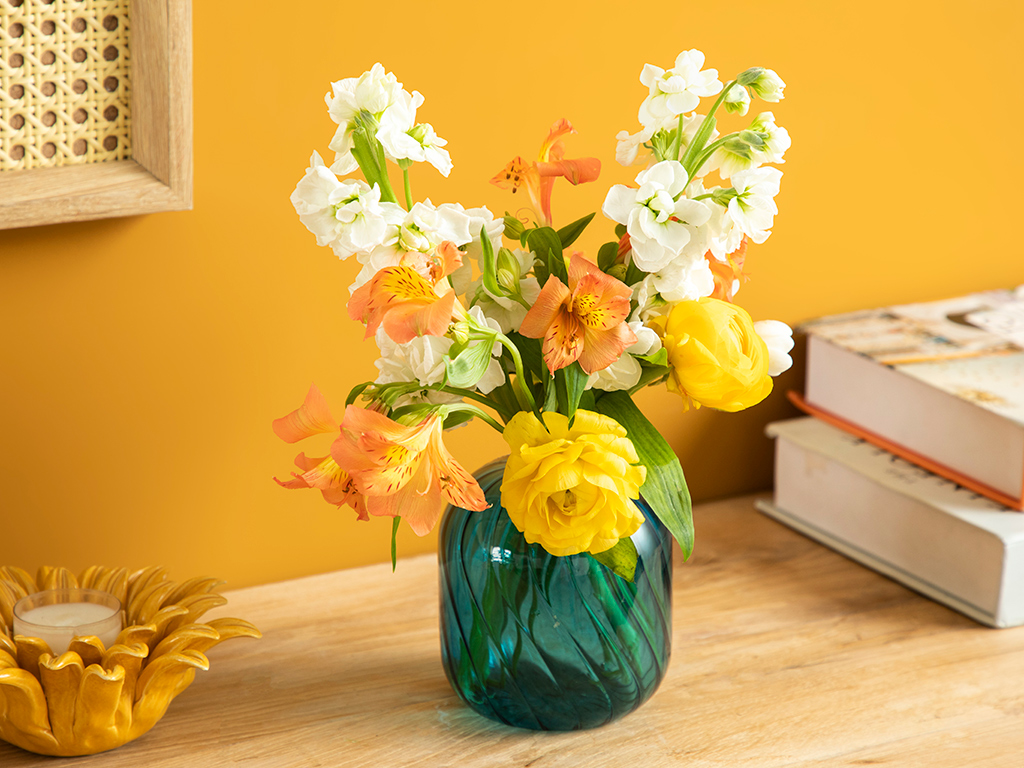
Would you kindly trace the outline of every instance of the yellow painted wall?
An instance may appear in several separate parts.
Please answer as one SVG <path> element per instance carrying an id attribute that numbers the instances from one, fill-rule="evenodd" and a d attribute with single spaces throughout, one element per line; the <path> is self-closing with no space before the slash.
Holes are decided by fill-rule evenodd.
<path id="1" fill-rule="evenodd" d="M 793 135 L 773 238 L 749 254 L 753 279 L 738 298 L 754 317 L 791 321 L 862 307 L 929 299 L 1024 282 L 1016 225 L 1021 199 L 1020 33 L 1024 8 L 1017 2 L 916 2 L 559 3 L 525 0 L 500 13 L 477 1 L 364 3 L 195 1 L 195 210 L 188 212 L 0 232 L 0 564 L 166 564 L 179 578 L 211 572 L 242 586 L 387 559 L 389 524 L 357 524 L 348 510 L 336 511 L 313 493 L 277 489 L 270 476 L 287 472 L 294 450 L 271 435 L 270 420 L 298 406 L 310 382 L 318 383 L 338 410 L 350 386 L 373 375 L 374 347 L 345 315 L 346 288 L 357 268 L 316 247 L 287 200 L 313 149 L 325 152 L 333 130 L 321 100 L 331 80 L 360 74 L 378 59 L 427 100 L 419 115 L 449 141 L 456 168 L 448 181 L 427 166 L 414 171 L 415 194 L 503 211 L 513 199 L 486 181 L 516 153 L 532 154 L 552 120 L 565 115 L 581 133 L 569 141 L 569 156 L 599 155 L 606 169 L 598 185 L 557 189 L 554 214 L 564 223 L 599 207 L 608 184 L 629 181 L 633 173 L 614 164 L 615 132 L 636 129 L 636 110 L 645 93 L 637 78 L 645 61 L 669 67 L 679 50 L 698 46 L 725 77 L 754 64 L 775 68 L 789 85 L 775 116 Z M 641 398 L 680 454 L 697 499 L 768 487 L 771 445 L 760 435 L 764 422 L 789 412 L 777 392 L 767 404 L 741 415 L 681 412 L 677 398 L 658 392 Z M 476 425 L 451 435 L 452 450 L 471 468 L 502 452 L 501 438 Z M 402 536 L 401 553 L 429 552 L 435 541 Z M 611 225 L 600 224 L 582 242 L 591 251 L 607 237 Z M 800 383 L 797 369 L 778 388 Z"/>

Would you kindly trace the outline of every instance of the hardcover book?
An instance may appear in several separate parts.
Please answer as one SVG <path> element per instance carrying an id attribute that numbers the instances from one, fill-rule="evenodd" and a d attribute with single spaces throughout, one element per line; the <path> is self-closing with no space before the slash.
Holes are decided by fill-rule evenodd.
<path id="1" fill-rule="evenodd" d="M 812 414 L 1011 508 L 1024 509 L 1024 287 L 1015 291 L 991 291 L 948 300 L 891 307 L 824 318 L 804 325 L 809 337 L 806 397 L 793 396 L 794 402 Z"/>
<path id="2" fill-rule="evenodd" d="M 962 486 L 923 469 L 846 432 L 809 417 L 770 424 L 766 433 L 776 438 L 775 503 L 757 502 L 761 511 L 861 563 L 988 626 L 1006 627 L 1024 624 L 1024 516 Z"/>

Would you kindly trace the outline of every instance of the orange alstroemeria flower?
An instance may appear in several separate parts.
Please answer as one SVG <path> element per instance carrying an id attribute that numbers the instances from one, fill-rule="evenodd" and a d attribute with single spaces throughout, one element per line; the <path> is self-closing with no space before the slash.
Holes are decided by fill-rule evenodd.
<path id="1" fill-rule="evenodd" d="M 283 487 L 291 489 L 315 488 L 321 491 L 325 501 L 340 507 L 347 504 L 353 508 L 361 521 L 369 519 L 362 494 L 357 490 L 349 473 L 342 469 L 330 455 L 320 459 L 311 459 L 301 452 L 294 460 L 302 474 L 292 472 L 293 479 L 288 481 L 274 480 Z M 328 433 L 339 433 L 339 428 L 331 415 L 323 395 L 315 385 L 311 386 L 302 406 L 289 414 L 273 422 L 273 431 L 286 442 L 294 443 L 317 434 Z"/>
<path id="2" fill-rule="evenodd" d="M 605 273 L 579 253 L 573 253 L 568 270 L 568 288 L 555 275 L 550 275 L 534 305 L 526 315 L 519 332 L 528 338 L 543 338 L 542 352 L 546 363 L 552 373 L 578 360 L 584 371 L 590 374 L 603 369 L 619 358 L 625 349 L 638 341 L 626 323 L 632 293 L 629 287 Z"/>
<path id="3" fill-rule="evenodd" d="M 432 531 L 448 502 L 465 509 L 481 511 L 489 507 L 478 483 L 447 451 L 442 438 L 443 418 L 435 413 L 416 426 L 401 425 L 379 413 L 349 405 L 344 416 L 341 438 L 332 445 L 333 459 L 351 474 L 358 489 L 364 496 L 368 513 L 378 516 L 402 516 L 420 537 Z"/>
<path id="4" fill-rule="evenodd" d="M 526 188 L 541 225 L 548 225 L 552 222 L 551 207 L 551 196 L 555 178 L 564 177 L 574 185 L 597 180 L 602 166 L 597 158 L 564 159 L 564 145 L 560 137 L 576 132 L 569 121 L 563 118 L 553 124 L 546 140 L 542 145 L 537 161 L 526 161 L 520 156 L 516 157 L 490 181 L 501 188 L 512 188 L 513 194 L 522 187 Z"/>
<path id="5" fill-rule="evenodd" d="M 739 286 L 749 278 L 743 270 L 748 240 L 744 237 L 740 246 L 734 251 L 726 256 L 726 262 L 720 261 L 709 251 L 705 256 L 709 263 L 714 279 L 715 288 L 710 297 L 729 302 L 733 301 L 734 295 Z"/>
<path id="6" fill-rule="evenodd" d="M 351 319 L 366 323 L 366 338 L 373 337 L 381 324 L 390 338 L 397 343 L 405 343 L 421 335 L 442 336 L 446 333 L 456 307 L 456 295 L 442 279 L 462 264 L 462 253 L 453 243 L 445 241 L 421 263 L 383 268 L 368 282 L 354 292 L 349 302 L 348 309 Z M 439 284 L 450 290 L 440 295 L 435 286 Z"/>

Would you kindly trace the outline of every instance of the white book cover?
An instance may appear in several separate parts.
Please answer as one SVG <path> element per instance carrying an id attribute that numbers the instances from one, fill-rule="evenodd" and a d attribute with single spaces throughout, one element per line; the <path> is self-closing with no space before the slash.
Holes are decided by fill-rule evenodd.
<path id="1" fill-rule="evenodd" d="M 776 502 L 760 504 L 762 511 L 866 565 L 985 624 L 1002 627 L 1024 624 L 1024 516 L 812 417 L 770 424 L 766 432 L 776 439 Z"/>
<path id="2" fill-rule="evenodd" d="M 842 348 L 868 357 L 899 372 L 1024 426 L 1024 285 L 1014 291 L 1002 290 L 979 293 L 947 300 L 896 306 L 823 318 L 804 324 L 803 329 Z"/>

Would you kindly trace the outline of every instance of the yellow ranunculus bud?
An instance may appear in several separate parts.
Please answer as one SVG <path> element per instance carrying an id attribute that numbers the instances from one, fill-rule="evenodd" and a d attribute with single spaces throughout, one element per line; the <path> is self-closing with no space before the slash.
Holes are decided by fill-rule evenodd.
<path id="1" fill-rule="evenodd" d="M 648 323 L 658 332 L 667 351 L 671 372 L 667 382 L 668 390 L 680 393 L 686 400 L 720 410 L 733 412 L 747 408 L 763 400 L 772 391 L 772 380 L 769 374 L 769 354 L 765 343 L 755 331 L 750 316 L 741 307 L 717 299 L 703 298 L 696 301 L 681 301 L 666 315 Z"/>
<path id="2" fill-rule="evenodd" d="M 512 450 L 503 477 L 501 500 L 513 523 L 529 543 L 538 543 L 551 554 L 561 556 L 586 552 L 598 553 L 611 549 L 620 539 L 636 532 L 645 519 L 632 500 L 638 498 L 646 473 L 624 428 L 608 416 L 577 409 L 572 428 L 567 417 L 555 412 L 544 412 L 544 424 L 531 412 L 520 412 L 505 426 L 504 437 Z"/>

